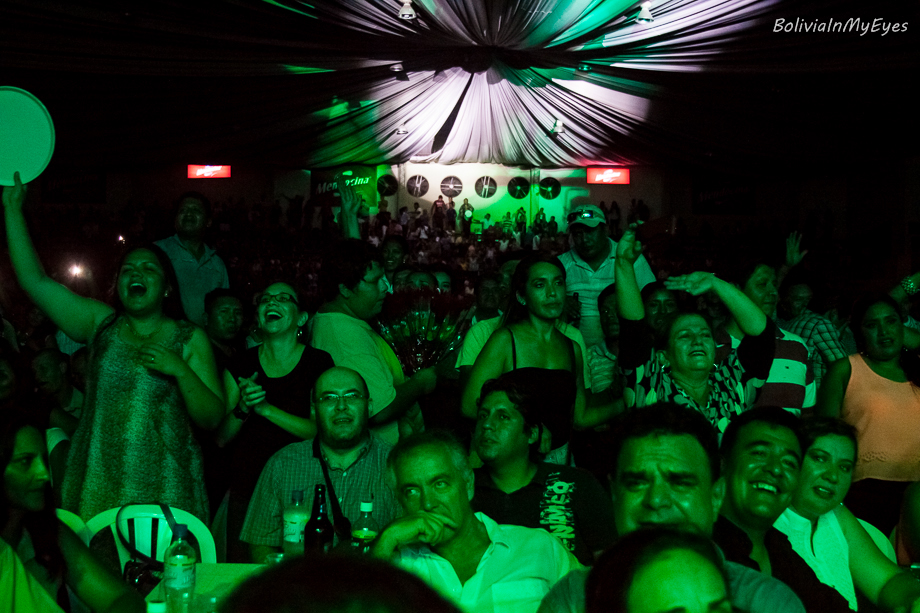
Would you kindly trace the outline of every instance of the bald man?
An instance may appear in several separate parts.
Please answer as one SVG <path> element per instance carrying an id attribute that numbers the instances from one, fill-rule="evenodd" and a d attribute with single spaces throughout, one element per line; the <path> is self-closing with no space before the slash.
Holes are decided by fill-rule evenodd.
<path id="1" fill-rule="evenodd" d="M 289 445 L 273 455 L 263 470 L 250 503 L 240 540 L 249 543 L 252 562 L 263 563 L 268 554 L 282 551 L 282 517 L 284 508 L 290 504 L 293 490 L 303 490 L 306 509 L 312 508 L 315 484 L 327 484 L 327 502 L 331 494 L 321 466 L 325 462 L 331 484 L 344 516 L 353 522 L 360 517 L 360 502 L 374 502 L 374 518 L 383 527 L 398 515 L 398 507 L 392 492 L 386 485 L 386 458 L 392 446 L 371 433 L 368 428 L 369 408 L 373 400 L 369 397 L 367 385 L 359 373 L 349 368 L 332 367 L 318 378 L 311 397 L 311 416 L 315 418 L 318 433 L 316 438 Z M 332 520 L 331 506 L 327 505 Z"/>

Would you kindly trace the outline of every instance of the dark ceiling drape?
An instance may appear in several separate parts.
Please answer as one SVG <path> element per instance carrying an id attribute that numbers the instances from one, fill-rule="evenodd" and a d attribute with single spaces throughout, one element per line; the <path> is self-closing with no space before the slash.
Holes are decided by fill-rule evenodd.
<path id="1" fill-rule="evenodd" d="M 300 167 L 326 167 L 348 162 L 493 162 L 520 166 L 565 167 L 595 163 L 685 164 L 744 171 L 772 166 L 830 164 L 908 154 L 918 136 L 914 87 L 918 70 L 917 2 L 784 2 L 780 0 L 653 0 L 653 23 L 636 24 L 639 3 L 611 0 L 415 0 L 416 21 L 399 21 L 397 0 L 254 0 L 49 2 L 24 0 L 0 2 L 0 84 L 30 89 L 48 105 L 58 129 L 57 163 L 88 164 L 255 161 Z M 868 33 L 773 32 L 777 18 L 814 24 L 853 19 L 908 24 L 908 32 Z M 550 134 L 558 120 L 565 132 Z"/>

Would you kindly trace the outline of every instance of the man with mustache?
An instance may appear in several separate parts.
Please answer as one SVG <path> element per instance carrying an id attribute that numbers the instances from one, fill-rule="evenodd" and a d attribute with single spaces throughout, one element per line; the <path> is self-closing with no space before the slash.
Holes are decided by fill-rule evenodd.
<path id="1" fill-rule="evenodd" d="M 543 454 L 539 452 L 544 391 L 526 385 L 528 381 L 517 371 L 510 371 L 484 384 L 478 406 L 473 446 L 485 466 L 475 471 L 477 490 L 471 506 L 502 524 L 511 524 L 544 529 L 554 535 L 584 564 L 592 564 L 596 556 L 613 543 L 615 536 L 611 503 L 598 482 L 589 472 L 573 467 L 543 462 Z"/>
<path id="2" fill-rule="evenodd" d="M 691 408 L 670 403 L 659 403 L 634 409 L 623 416 L 611 449 L 613 465 L 610 477 L 616 531 L 622 536 L 642 529 L 664 527 L 710 535 L 725 497 L 725 480 L 722 476 L 716 429 L 703 415 Z M 733 561 L 724 564 L 733 606 L 751 613 L 803 613 L 805 609 L 797 596 L 782 582 Z M 565 576 L 543 600 L 539 613 L 584 613 L 587 569 L 578 569 Z"/>

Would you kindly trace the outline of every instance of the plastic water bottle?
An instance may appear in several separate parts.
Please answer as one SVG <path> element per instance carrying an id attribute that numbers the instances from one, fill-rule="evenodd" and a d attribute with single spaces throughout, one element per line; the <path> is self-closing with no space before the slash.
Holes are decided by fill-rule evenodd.
<path id="1" fill-rule="evenodd" d="M 369 552 L 372 543 L 379 533 L 379 526 L 373 516 L 373 502 L 362 502 L 360 505 L 361 516 L 352 524 L 352 545 L 355 551 L 359 553 L 365 554 Z"/>
<path id="2" fill-rule="evenodd" d="M 292 503 L 283 510 L 283 541 L 282 546 L 285 558 L 303 554 L 304 550 L 303 543 L 304 528 L 310 516 L 304 504 L 304 490 L 292 490 Z"/>
<path id="3" fill-rule="evenodd" d="M 196 578 L 196 554 L 188 539 L 189 534 L 187 524 L 176 524 L 174 532 L 175 541 L 169 546 L 166 552 L 164 564 L 164 579 L 166 590 L 166 597 L 167 609 L 169 613 L 188 613 L 193 598 Z"/>

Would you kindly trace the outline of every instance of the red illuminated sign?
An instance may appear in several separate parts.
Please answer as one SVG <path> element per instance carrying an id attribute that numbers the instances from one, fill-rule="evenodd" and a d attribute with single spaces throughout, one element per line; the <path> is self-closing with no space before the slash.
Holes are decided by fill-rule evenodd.
<path id="1" fill-rule="evenodd" d="M 630 184 L 630 179 L 629 168 L 605 168 L 589 167 L 587 170 L 587 184 Z"/>
<path id="2" fill-rule="evenodd" d="M 188 178 L 231 178 L 231 166 L 227 165 L 188 165 Z"/>

